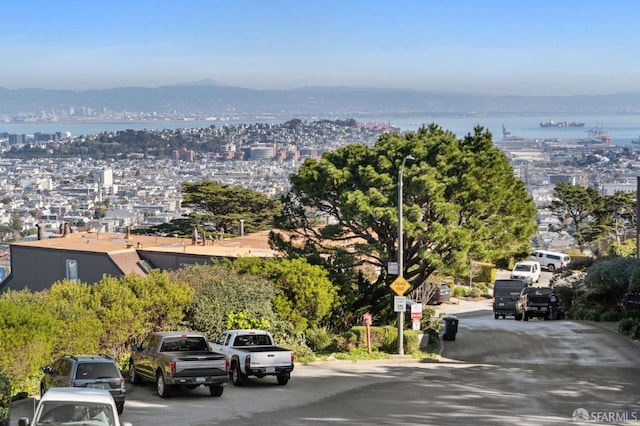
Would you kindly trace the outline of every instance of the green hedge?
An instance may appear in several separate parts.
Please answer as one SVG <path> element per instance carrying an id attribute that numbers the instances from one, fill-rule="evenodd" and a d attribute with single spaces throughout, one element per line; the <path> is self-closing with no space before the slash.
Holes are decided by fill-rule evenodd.
<path id="1" fill-rule="evenodd" d="M 0 426 L 10 426 L 10 411 L 12 398 L 11 389 L 11 384 L 9 379 L 4 372 L 0 370 Z"/>

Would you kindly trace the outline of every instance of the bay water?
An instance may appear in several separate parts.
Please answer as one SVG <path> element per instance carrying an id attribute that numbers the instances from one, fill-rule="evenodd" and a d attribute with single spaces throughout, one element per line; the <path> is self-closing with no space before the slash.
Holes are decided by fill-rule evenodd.
<path id="1" fill-rule="evenodd" d="M 389 123 L 402 131 L 413 131 L 424 125 L 435 123 L 446 130 L 450 130 L 460 138 L 474 131 L 474 127 L 481 126 L 492 133 L 494 142 L 504 139 L 503 128 L 509 132 L 508 136 L 529 139 L 574 139 L 587 138 L 591 129 L 600 128 L 611 137 L 611 145 L 628 145 L 633 140 L 640 140 L 640 114 L 620 114 L 603 115 L 559 115 L 551 116 L 529 115 L 491 115 L 437 116 L 423 115 L 392 117 L 360 117 L 355 119 L 360 122 L 374 122 Z M 110 132 L 130 129 L 135 130 L 151 130 L 208 127 L 212 125 L 218 126 L 263 123 L 279 124 L 289 120 L 246 120 L 192 121 L 96 122 L 0 122 L 0 132 L 30 135 L 38 132 L 43 133 L 70 132 L 72 136 L 95 135 L 105 131 Z M 569 122 L 584 123 L 584 127 L 541 127 L 539 123 L 545 123 L 551 120 L 558 122 Z M 352 117 L 341 117 L 338 119 L 346 119 Z"/>

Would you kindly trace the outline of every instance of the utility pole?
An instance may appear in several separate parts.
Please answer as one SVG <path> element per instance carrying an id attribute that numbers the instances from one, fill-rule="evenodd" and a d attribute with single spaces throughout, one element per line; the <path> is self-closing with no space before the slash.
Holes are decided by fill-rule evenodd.
<path id="1" fill-rule="evenodd" d="M 403 171 L 406 161 L 415 159 L 410 154 L 404 157 L 398 172 L 398 257 L 397 261 L 398 265 L 398 276 L 403 279 L 403 201 Z M 404 317 L 404 311 L 398 312 L 398 355 L 404 355 L 403 335 Z"/>

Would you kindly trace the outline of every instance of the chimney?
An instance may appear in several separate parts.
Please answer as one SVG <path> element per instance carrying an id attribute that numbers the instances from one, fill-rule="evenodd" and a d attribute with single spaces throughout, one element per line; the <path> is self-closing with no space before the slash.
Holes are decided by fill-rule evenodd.
<path id="1" fill-rule="evenodd" d="M 129 225 L 127 225 L 126 230 L 126 235 L 125 239 L 129 240 L 130 238 L 131 240 L 131 226 Z"/>
<path id="2" fill-rule="evenodd" d="M 44 238 L 44 227 L 39 223 L 36 224 L 37 230 L 37 239 L 39 240 L 43 240 Z"/>
<path id="3" fill-rule="evenodd" d="M 240 236 L 244 236 L 244 220 L 242 219 L 240 219 Z"/>

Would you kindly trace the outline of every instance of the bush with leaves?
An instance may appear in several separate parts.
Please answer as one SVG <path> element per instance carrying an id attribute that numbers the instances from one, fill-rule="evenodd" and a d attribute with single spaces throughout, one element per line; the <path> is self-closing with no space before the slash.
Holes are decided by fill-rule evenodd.
<path id="1" fill-rule="evenodd" d="M 10 412 L 12 399 L 11 388 L 11 384 L 9 379 L 5 373 L 0 369 L 0 426 L 10 426 Z"/>
<path id="2" fill-rule="evenodd" d="M 616 308 L 617 304 L 624 294 L 628 292 L 632 276 L 638 264 L 638 259 L 627 257 L 620 257 L 603 260 L 595 263 L 587 270 L 587 274 L 585 278 L 585 293 L 579 297 L 579 302 L 587 307 L 604 311 L 612 310 Z"/>
<path id="3" fill-rule="evenodd" d="M 640 320 L 632 318 L 623 318 L 618 323 L 618 329 L 619 333 L 632 337 L 635 337 L 640 326 Z"/>
<path id="4" fill-rule="evenodd" d="M 33 293 L 26 289 L 25 290 L 4 292 L 0 297 L 0 368 L 9 378 L 13 392 L 26 391 L 33 394 L 37 391 L 41 374 L 40 368 L 50 362 L 52 350 L 58 338 L 57 330 L 64 325 L 49 311 L 46 305 L 47 293 Z"/>
<path id="5" fill-rule="evenodd" d="M 190 286 L 169 281 L 165 273 L 155 271 L 145 277 L 131 276 L 116 278 L 105 276 L 99 283 L 89 284 L 65 280 L 54 283 L 47 292 L 34 293 L 27 290 L 3 292 L 0 296 L 0 366 L 10 378 L 13 391 L 18 392 L 37 393 L 42 367 L 62 354 L 95 353 L 109 354 L 122 366 L 128 353 L 129 343 L 151 331 L 176 328 L 182 324 L 185 305 L 193 300 L 193 292 Z"/>
<path id="6" fill-rule="evenodd" d="M 317 327 L 319 328 L 309 329 L 306 332 L 306 343 L 312 350 L 316 351 L 323 351 L 329 348 L 333 345 L 335 340 L 335 336 L 325 327 Z"/>
<path id="7" fill-rule="evenodd" d="M 307 329 L 319 326 L 322 320 L 329 316 L 333 307 L 337 305 L 337 288 L 329 279 L 326 270 L 319 266 L 309 264 L 304 258 L 288 259 L 279 258 L 271 259 L 243 257 L 227 265 L 238 271 L 262 277 L 274 283 L 276 291 L 273 301 L 273 310 L 280 319 L 292 323 L 294 333 L 302 332 Z"/>
<path id="8" fill-rule="evenodd" d="M 619 321 L 622 317 L 622 316 L 621 312 L 617 311 L 609 311 L 607 312 L 601 313 L 600 318 L 601 321 L 606 322 L 615 322 Z"/>
<path id="9" fill-rule="evenodd" d="M 265 321 L 273 328 L 277 322 L 272 307 L 272 300 L 275 295 L 274 284 L 266 279 L 250 274 L 244 274 L 219 265 L 196 265 L 192 267 L 169 272 L 170 280 L 189 284 L 194 289 L 194 297 L 186 309 L 184 319 L 186 327 L 203 333 L 212 339 L 216 337 L 226 330 L 229 323 L 239 319 L 238 315 L 244 315 L 254 321 Z"/>

